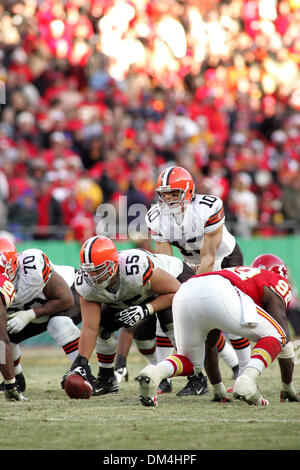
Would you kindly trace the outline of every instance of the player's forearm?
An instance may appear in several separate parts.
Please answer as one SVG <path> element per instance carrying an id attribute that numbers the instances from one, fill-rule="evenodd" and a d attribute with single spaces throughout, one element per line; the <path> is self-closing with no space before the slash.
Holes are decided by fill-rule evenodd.
<path id="1" fill-rule="evenodd" d="M 81 334 L 80 336 L 78 350 L 79 355 L 84 357 L 89 360 L 90 357 L 96 345 L 97 335 L 97 331 L 86 329 L 82 326 Z"/>
<path id="2" fill-rule="evenodd" d="M 173 299 L 174 296 L 176 292 L 174 292 L 172 293 L 164 294 L 159 296 L 150 302 L 148 302 L 152 305 L 154 312 L 159 312 L 157 311 L 163 310 L 167 308 L 171 307 Z"/>
<path id="3" fill-rule="evenodd" d="M 213 270 L 215 259 L 213 256 L 207 255 L 209 256 L 205 256 L 201 257 L 201 262 L 199 266 L 197 268 L 197 274 L 201 274 L 209 272 L 212 272 Z"/>
<path id="4" fill-rule="evenodd" d="M 73 297 L 64 297 L 66 298 L 54 299 L 48 300 L 46 303 L 38 307 L 34 307 L 33 309 L 37 318 L 46 315 L 50 316 L 56 313 L 65 311 L 72 307 L 72 306 L 74 302 Z"/>

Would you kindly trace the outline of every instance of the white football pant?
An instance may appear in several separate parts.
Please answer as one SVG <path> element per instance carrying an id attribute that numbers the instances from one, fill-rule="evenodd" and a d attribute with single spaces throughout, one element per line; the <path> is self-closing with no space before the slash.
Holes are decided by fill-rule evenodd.
<path id="1" fill-rule="evenodd" d="M 186 357 L 192 362 L 196 371 L 204 368 L 205 341 L 209 332 L 215 328 L 256 342 L 263 337 L 272 336 L 282 342 L 282 331 L 273 319 L 271 324 L 270 317 L 261 308 L 256 306 L 253 300 L 231 284 L 229 280 L 218 275 L 210 275 L 190 279 L 181 286 L 175 295 L 173 301 L 173 315 L 177 352 Z M 250 326 L 244 321 L 249 312 Z M 241 297 L 245 301 L 242 307 Z M 259 314 L 258 309 L 266 315 Z M 247 306 L 247 312 L 244 311 Z"/>

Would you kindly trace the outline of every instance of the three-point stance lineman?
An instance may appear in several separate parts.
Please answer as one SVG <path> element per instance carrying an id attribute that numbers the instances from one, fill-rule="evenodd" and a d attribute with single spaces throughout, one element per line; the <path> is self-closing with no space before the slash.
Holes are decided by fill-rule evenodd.
<path id="1" fill-rule="evenodd" d="M 80 254 L 80 270 L 77 274 L 75 283 L 76 289 L 80 296 L 82 323 L 78 352 L 78 356 L 67 373 L 71 373 L 76 369 L 77 373 L 84 372 L 94 387 L 94 395 L 100 395 L 118 392 L 118 385 L 114 373 L 113 362 L 117 347 L 117 337 L 112 333 L 122 326 L 133 326 L 147 318 L 156 315 L 164 332 L 175 345 L 172 312 L 171 308 L 173 297 L 183 281 L 192 276 L 190 270 L 179 258 L 162 255 L 156 255 L 141 249 L 132 249 L 119 251 L 111 240 L 103 236 L 96 236 L 89 239 L 83 244 Z M 99 364 L 99 371 L 97 381 L 93 381 L 88 361 L 95 347 Z M 156 318 L 154 317 L 154 328 L 156 325 Z M 65 375 L 62 381 L 64 387 Z"/>
<path id="2" fill-rule="evenodd" d="M 189 375 L 203 367 L 206 340 L 213 339 L 222 330 L 248 338 L 256 343 L 253 348 L 250 361 L 244 371 L 235 382 L 233 391 L 236 398 L 241 398 L 250 404 L 265 405 L 269 403 L 260 395 L 256 381 L 258 377 L 277 356 L 281 370 L 282 387 L 281 400 L 300 401 L 292 382 L 293 374 L 293 348 L 290 338 L 286 313 L 291 297 L 291 291 L 287 276 L 287 269 L 282 260 L 273 255 L 262 255 L 254 261 L 251 267 L 241 266 L 195 276 L 182 285 L 173 299 L 173 310 L 175 337 L 178 354 L 169 357 L 155 366 L 151 365 L 144 368 L 137 378 L 140 384 L 140 401 L 146 406 L 152 406 L 156 404 L 155 392 L 158 382 L 164 378 L 180 375 Z"/>

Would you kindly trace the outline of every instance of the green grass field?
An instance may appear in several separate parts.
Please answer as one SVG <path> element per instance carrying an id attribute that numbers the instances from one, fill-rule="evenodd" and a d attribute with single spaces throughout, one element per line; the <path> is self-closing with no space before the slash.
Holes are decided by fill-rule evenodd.
<path id="1" fill-rule="evenodd" d="M 226 404 L 211 403 L 212 393 L 198 397 L 177 397 L 175 393 L 185 384 L 186 379 L 181 377 L 173 379 L 173 393 L 159 396 L 159 407 L 144 408 L 138 400 L 138 384 L 132 379 L 146 363 L 133 347 L 128 360 L 129 382 L 121 382 L 119 394 L 115 396 L 93 397 L 88 400 L 70 400 L 60 387 L 60 378 L 69 367 L 69 362 L 58 347 L 36 348 L 22 347 L 23 371 L 27 381 L 26 402 L 6 402 L 4 396 L 0 393 L 1 450 L 198 450 L 300 450 L 300 403 L 279 403 L 280 381 L 278 362 L 273 363 L 261 378 L 259 383 L 264 395 L 272 403 L 267 407 L 251 407 L 244 402 L 236 401 Z M 221 362 L 221 368 L 226 387 L 232 385 L 231 370 Z M 300 363 L 295 368 L 295 386 L 300 391 Z M 93 373 L 97 374 L 98 367 L 94 358 L 92 364 Z"/>

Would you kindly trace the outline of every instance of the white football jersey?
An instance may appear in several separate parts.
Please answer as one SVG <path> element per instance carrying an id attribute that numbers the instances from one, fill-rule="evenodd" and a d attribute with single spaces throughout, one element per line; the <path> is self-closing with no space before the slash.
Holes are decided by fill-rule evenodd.
<path id="1" fill-rule="evenodd" d="M 47 300 L 43 291 L 52 274 L 53 270 L 57 271 L 65 280 L 70 287 L 74 284 L 75 276 L 75 269 L 70 266 L 54 266 L 44 252 L 38 249 L 28 249 L 18 254 L 19 267 L 16 279 L 14 280 L 15 290 L 15 298 L 7 312 L 10 313 L 21 310 L 27 310 L 42 305 Z M 32 321 L 36 323 L 47 321 L 49 318 L 46 314 Z"/>
<path id="2" fill-rule="evenodd" d="M 114 308 L 122 309 L 132 305 L 138 305 L 147 300 L 156 296 L 151 290 L 151 276 L 156 268 L 161 268 L 177 278 L 183 270 L 183 261 L 177 258 L 164 255 L 157 255 L 142 249 L 131 249 L 119 251 L 119 274 L 115 285 L 111 288 L 104 288 L 91 286 L 87 281 L 80 271 L 76 275 L 75 287 L 80 296 L 87 300 L 107 304 Z"/>
<path id="3" fill-rule="evenodd" d="M 204 195 L 196 194 L 191 203 L 186 206 L 183 216 L 180 221 L 176 220 L 174 215 L 164 213 L 161 209 L 159 204 L 153 205 L 146 215 L 146 223 L 152 238 L 158 242 L 168 242 L 173 246 L 177 247 L 183 258 L 189 265 L 199 265 L 201 261 L 201 253 L 200 253 L 204 235 L 213 231 L 223 225 L 223 233 L 222 240 L 216 254 L 214 270 L 220 269 L 222 260 L 232 252 L 236 244 L 236 240 L 228 231 L 225 224 L 225 219 L 223 203 L 221 199 L 213 195 Z"/>

